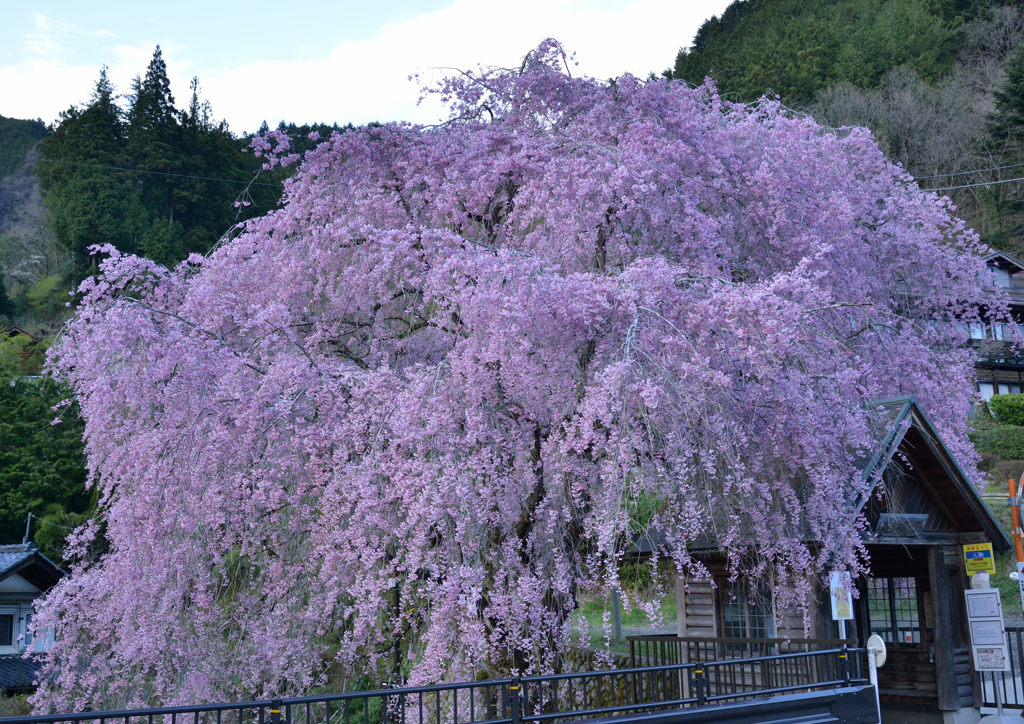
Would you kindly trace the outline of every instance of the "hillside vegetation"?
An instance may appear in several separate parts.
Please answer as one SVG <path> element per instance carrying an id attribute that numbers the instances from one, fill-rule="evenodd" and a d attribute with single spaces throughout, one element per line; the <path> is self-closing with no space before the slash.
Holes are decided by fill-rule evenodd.
<path id="1" fill-rule="evenodd" d="M 696 84 L 710 76 L 724 93 L 743 103 L 766 94 L 833 127 L 866 126 L 873 131 L 884 151 L 918 178 L 922 187 L 938 189 L 952 197 L 961 215 L 991 246 L 1018 254 L 1024 250 L 1021 200 L 1024 188 L 1017 179 L 1021 174 L 1024 105 L 1024 56 L 1021 52 L 1024 18 L 1018 3 L 978 0 L 738 0 L 702 26 L 689 46 L 682 49 L 665 75 Z"/>
<path id="2" fill-rule="evenodd" d="M 4 117 L 0 114 L 0 148 L 4 149 L 0 155 L 0 179 L 12 174 L 24 165 L 26 155 L 40 140 L 48 135 L 48 131 L 44 123 L 40 120 L 22 120 Z"/>
<path id="3" fill-rule="evenodd" d="M 697 85 L 710 76 L 728 98 L 747 103 L 765 94 L 778 96 L 781 103 L 835 128 L 860 125 L 871 128 L 885 152 L 918 178 L 921 186 L 950 194 L 962 215 L 994 248 L 1024 254 L 1024 126 L 1024 13 L 1018 3 L 995 0 L 736 0 L 721 15 L 706 21 L 662 74 Z M 265 213 L 277 204 L 286 170 L 261 171 L 260 161 L 242 152 L 251 139 L 217 120 L 194 78 L 187 104 L 179 108 L 172 94 L 160 48 L 131 89 L 115 89 L 102 68 L 86 103 L 70 106 L 50 128 L 39 120 L 0 119 L 0 319 L 0 324 L 16 324 L 44 338 L 58 330 L 68 314 L 68 292 L 96 267 L 88 247 L 108 242 L 171 266 L 193 252 L 207 252 L 240 220 Z M 59 474 L 64 481 L 84 481 L 81 448 L 71 437 L 59 442 L 67 464 L 53 463 L 47 471 L 0 475 L 0 516 L 6 543 L 29 510 L 58 524 L 60 516 L 81 514 L 87 501 L 81 497 L 45 504 L 34 492 L 44 474 Z M 30 429 L 48 428 L 60 390 L 16 385 L 10 392 L 36 400 L 0 400 L 0 410 L 30 416 Z M 312 130 L 324 137 L 339 126 L 282 126 L 302 151 Z M 10 380 L 24 372 L 8 365 L 3 373 Z M 984 444 L 995 451 L 994 433 L 986 433 Z M 22 455 L 9 445 L 0 455 Z"/>

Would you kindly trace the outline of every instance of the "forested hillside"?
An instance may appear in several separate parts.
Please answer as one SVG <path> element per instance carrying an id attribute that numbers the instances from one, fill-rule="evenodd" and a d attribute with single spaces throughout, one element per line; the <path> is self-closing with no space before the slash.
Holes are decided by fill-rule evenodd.
<path id="1" fill-rule="evenodd" d="M 0 272 L 0 326 L 22 328 L 33 334 L 0 335 L 0 544 L 20 541 L 29 512 L 36 516 L 29 534 L 45 553 L 59 560 L 64 534 L 88 516 L 92 502 L 84 487 L 86 472 L 81 437 L 83 427 L 75 405 L 61 404 L 71 393 L 39 374 L 45 349 L 68 315 L 69 292 L 96 267 L 90 246 L 107 243 L 171 266 L 194 252 L 206 253 L 240 220 L 265 213 L 277 203 L 284 179 L 294 168 L 263 170 L 263 161 L 246 152 L 251 137 L 232 133 L 225 122 L 215 120 L 210 102 L 201 98 L 199 79 L 193 78 L 187 105 L 180 109 L 175 102 L 159 46 L 144 72 L 124 95 L 112 85 L 103 67 L 85 105 L 71 105 L 49 129 L 42 122 L 0 118 Z M 314 130 L 326 138 L 338 125 L 280 125 L 301 152 L 313 146 L 309 136 Z"/>
<path id="2" fill-rule="evenodd" d="M 1009 0 L 735 0 L 720 17 L 708 20 L 663 75 L 696 84 L 710 76 L 727 97 L 742 103 L 777 94 L 782 104 L 836 128 L 861 124 L 872 129 L 884 150 L 918 179 L 921 185 L 951 195 L 964 218 L 994 247 L 1024 255 L 1024 9 Z M 50 128 L 40 120 L 0 119 L 0 324 L 20 326 L 44 339 L 58 330 L 68 312 L 68 294 L 95 266 L 88 247 L 108 242 L 171 266 L 193 252 L 206 252 L 241 219 L 265 213 L 277 203 L 286 169 L 262 170 L 260 160 L 243 152 L 251 139 L 218 120 L 194 78 L 186 103 L 179 107 L 172 93 L 160 47 L 130 88 L 115 88 L 102 68 L 93 87 L 81 89 L 86 102 L 70 106 Z M 29 509 L 57 524 L 63 515 L 83 513 L 88 501 L 80 496 L 49 501 L 8 487 L 23 479 L 27 490 L 37 489 L 44 472 L 67 481 L 84 479 L 81 448 L 70 436 L 59 443 L 68 464 L 32 469 L 22 466 L 0 483 L 0 533 L 9 540 Z M 34 431 L 48 426 L 59 389 L 14 385 L 0 409 L 16 411 Z M 325 136 L 339 126 L 283 126 L 301 151 L 311 146 L 310 131 Z M 13 433 L 0 436 L 0 455 L 15 461 L 36 443 L 14 450 Z M 25 374 L 22 362 L 0 368 L 0 385 Z"/>
<path id="3" fill-rule="evenodd" d="M 736 0 L 719 16 L 706 22 L 664 75 L 697 84 L 711 76 L 726 95 L 745 103 L 766 94 L 799 111 L 810 113 L 820 122 L 836 127 L 858 125 L 870 127 L 889 156 L 903 164 L 924 188 L 933 188 L 951 196 L 965 218 L 991 246 L 1015 253 L 1024 252 L 1023 177 L 1024 101 L 1024 15 L 1018 3 L 995 0 Z"/>
<path id="4" fill-rule="evenodd" d="M 24 164 L 26 155 L 34 145 L 48 134 L 46 127 L 42 120 L 23 120 L 8 118 L 0 115 L 0 141 L 2 141 L 0 156 L 0 179 L 12 174 Z"/>

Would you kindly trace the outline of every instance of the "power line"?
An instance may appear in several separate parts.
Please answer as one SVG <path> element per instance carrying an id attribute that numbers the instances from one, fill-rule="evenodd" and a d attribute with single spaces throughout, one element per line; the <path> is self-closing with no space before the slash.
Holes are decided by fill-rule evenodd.
<path id="1" fill-rule="evenodd" d="M 1024 181 L 1024 177 L 1015 177 L 1015 178 L 967 184 L 947 187 L 924 188 L 921 190 L 930 191 L 945 191 L 970 188 L 985 186 L 997 185 L 1005 183 L 1019 182 Z"/>
<path id="2" fill-rule="evenodd" d="M 136 169 L 103 164 L 43 159 L 37 159 L 35 163 L 45 163 L 107 170 L 181 178 L 228 183 L 250 186 L 260 186 L 277 188 L 278 184 L 260 182 L 253 180 L 249 181 L 240 179 L 229 179 L 159 171 Z M 12 158 L 24 158 L 15 154 L 0 153 L 0 156 Z"/>
<path id="3" fill-rule="evenodd" d="M 271 188 L 279 188 L 278 184 L 238 179 L 230 179 L 160 171 L 138 169 L 102 164 L 44 159 L 37 159 L 35 163 L 45 163 L 123 172 L 154 175 L 177 178 L 226 183 L 250 186 L 259 186 Z M 944 178 L 1003 170 L 1013 168 L 1024 167 L 1024 162 L 1007 165 L 966 171 L 927 175 L 914 177 L 915 181 L 933 178 Z M 943 187 L 922 188 L 926 191 L 945 191 L 956 190 L 1024 181 L 1024 177 L 1014 178 Z M 18 158 L 24 157 L 14 154 L 0 153 L 1 157 Z"/>
<path id="4" fill-rule="evenodd" d="M 1024 162 L 988 168 L 957 172 L 943 173 L 913 177 L 917 180 L 935 178 L 960 176 L 1002 170 L 1024 166 Z"/>

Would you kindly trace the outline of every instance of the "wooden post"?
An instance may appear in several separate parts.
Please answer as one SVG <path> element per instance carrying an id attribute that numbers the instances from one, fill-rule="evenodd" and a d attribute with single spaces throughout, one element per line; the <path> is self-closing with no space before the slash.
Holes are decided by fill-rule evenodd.
<path id="1" fill-rule="evenodd" d="M 677 571 L 674 575 L 674 582 L 676 609 L 676 636 L 681 638 L 687 635 L 686 611 L 685 588 L 685 580 Z"/>
<path id="2" fill-rule="evenodd" d="M 675 600 L 676 604 L 676 637 L 682 639 L 688 635 L 687 628 L 685 587 L 685 579 L 677 570 L 674 575 Z M 684 641 L 680 641 L 680 663 L 688 663 L 689 659 L 689 649 L 688 644 Z"/>
<path id="3" fill-rule="evenodd" d="M 939 546 L 928 547 L 928 574 L 931 586 L 934 624 L 934 652 L 938 709 L 946 711 L 955 711 L 961 708 L 954 668 L 954 622 L 952 618 L 954 607 L 952 582 L 945 565 L 943 550 Z"/>
<path id="4" fill-rule="evenodd" d="M 618 587 L 612 589 L 612 607 L 613 629 L 613 636 L 616 641 L 622 640 L 623 636 L 621 610 L 621 599 Z"/>

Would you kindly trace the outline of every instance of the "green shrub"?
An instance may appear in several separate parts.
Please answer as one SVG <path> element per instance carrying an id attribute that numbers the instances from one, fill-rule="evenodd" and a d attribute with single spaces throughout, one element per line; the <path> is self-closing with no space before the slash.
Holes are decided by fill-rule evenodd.
<path id="1" fill-rule="evenodd" d="M 26 716 L 32 714 L 32 707 L 27 701 L 27 695 L 23 694 L 14 696 L 0 696 L 0 717 Z"/>
<path id="2" fill-rule="evenodd" d="M 997 422 L 1004 425 L 1024 426 L 1024 394 L 996 394 L 989 401 L 989 406 Z"/>
<path id="3" fill-rule="evenodd" d="M 988 476 L 990 480 L 987 486 L 987 492 L 996 492 L 1001 493 L 1008 492 L 1007 479 L 1011 477 L 1018 481 L 1024 469 L 1024 460 L 1004 459 L 997 455 L 982 453 L 979 468 Z"/>
<path id="4" fill-rule="evenodd" d="M 1016 426 L 1002 425 L 991 429 L 976 431 L 970 435 L 979 453 L 997 455 L 1004 460 L 1019 460 L 1024 459 L 1024 427 Z"/>
<path id="5" fill-rule="evenodd" d="M 970 421 L 971 427 L 975 430 L 987 430 L 998 425 L 990 410 L 986 402 L 978 400 L 972 407 L 970 415 Z"/>

